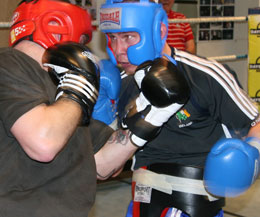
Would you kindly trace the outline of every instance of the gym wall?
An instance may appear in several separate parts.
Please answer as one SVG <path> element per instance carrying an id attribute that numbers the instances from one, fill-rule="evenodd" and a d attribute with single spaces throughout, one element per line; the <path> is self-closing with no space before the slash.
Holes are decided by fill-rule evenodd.
<path id="1" fill-rule="evenodd" d="M 1 0 L 0 3 L 0 22 L 10 22 L 11 20 L 12 14 L 14 10 L 18 4 L 21 0 Z M 8 46 L 8 39 L 9 29 L 7 28 L 1 28 L 0 33 L 0 47 L 3 47 Z"/>

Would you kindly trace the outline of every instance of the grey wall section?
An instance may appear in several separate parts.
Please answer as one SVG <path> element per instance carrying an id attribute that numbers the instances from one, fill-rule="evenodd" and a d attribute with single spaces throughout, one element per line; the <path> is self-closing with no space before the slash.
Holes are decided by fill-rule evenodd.
<path id="1" fill-rule="evenodd" d="M 177 12 L 183 13 L 186 17 L 187 18 L 196 18 L 198 17 L 197 4 L 178 3 L 174 3 L 174 4 L 172 9 Z M 196 38 L 197 30 L 197 24 L 192 23 L 190 24 L 193 32 L 194 38 L 195 40 Z M 196 39 L 195 41 L 196 44 Z"/>
<path id="2" fill-rule="evenodd" d="M 10 22 L 11 20 L 12 14 L 14 10 L 18 4 L 21 0 L 0 0 L 0 22 Z M 9 29 L 7 28 L 3 29 L 2 27 L 0 30 L 0 47 L 3 47 L 8 46 Z"/>
<path id="3" fill-rule="evenodd" d="M 236 22 L 234 25 L 234 39 L 232 40 L 208 41 L 210 42 L 201 41 L 197 42 L 197 53 L 202 56 L 211 57 L 215 56 L 238 55 L 243 55 L 248 54 L 248 23 L 241 22 Z M 242 59 L 240 60 L 225 62 L 227 64 L 233 69 L 235 70 L 242 85 L 246 91 L 248 86 L 247 82 L 248 76 L 248 63 L 247 59 Z M 248 8 L 253 8 L 259 6 L 259 0 L 235 0 L 235 17 L 242 16 L 248 16 Z"/>
<path id="4" fill-rule="evenodd" d="M 106 39 L 105 34 L 99 31 L 94 31 L 93 33 L 91 42 L 88 45 L 88 46 L 98 57 L 102 59 L 106 59 L 109 58 L 106 51 Z"/>

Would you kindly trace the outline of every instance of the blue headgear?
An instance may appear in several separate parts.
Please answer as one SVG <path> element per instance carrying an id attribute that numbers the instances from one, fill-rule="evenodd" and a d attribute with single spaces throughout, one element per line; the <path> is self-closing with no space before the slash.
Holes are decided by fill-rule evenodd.
<path id="1" fill-rule="evenodd" d="M 129 62 L 134 65 L 139 65 L 144 62 L 148 60 L 152 60 L 160 56 L 167 37 L 167 35 L 161 40 L 161 23 L 163 22 L 168 30 L 168 17 L 161 4 L 158 4 L 153 2 L 149 2 L 149 0 L 140 0 L 140 2 L 127 2 L 123 3 L 122 0 L 106 0 L 106 3 L 101 6 L 100 13 L 100 23 L 99 27 L 102 32 L 107 33 L 127 32 L 134 31 L 139 33 L 140 37 L 140 41 L 135 45 L 129 47 L 127 51 Z M 112 62 L 116 64 L 116 60 L 112 50 L 110 46 L 110 39 L 106 33 L 107 41 L 107 51 L 110 58 Z"/>

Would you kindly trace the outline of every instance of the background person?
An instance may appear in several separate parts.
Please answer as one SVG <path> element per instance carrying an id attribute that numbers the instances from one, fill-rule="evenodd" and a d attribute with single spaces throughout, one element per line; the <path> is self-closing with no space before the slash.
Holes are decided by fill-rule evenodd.
<path id="1" fill-rule="evenodd" d="M 196 53 L 196 48 L 193 33 L 189 23 L 169 23 L 168 30 L 167 43 L 171 46 L 177 48 L 177 49 L 186 51 L 191 53 L 194 54 Z M 172 8 L 174 4 L 175 0 L 161 0 L 159 1 L 163 6 L 163 7 L 167 14 L 169 20 L 170 19 L 186 19 L 185 15 L 181 13 L 173 11 Z"/>
<path id="2" fill-rule="evenodd" d="M 83 45 L 91 39 L 92 32 L 90 15 L 85 10 L 66 1 L 44 0 L 23 0 L 14 12 L 10 34 L 10 48 L 0 48 L 0 107 L 1 125 L 0 130 L 1 134 L 0 159 L 1 164 L 0 175 L 0 215 L 7 217 L 26 217 L 30 216 L 37 217 L 69 217 L 73 216 L 82 217 L 87 215 L 94 202 L 96 190 L 96 170 L 92 144 L 89 129 L 85 124 L 89 121 L 98 93 L 99 75 L 99 69 L 91 52 Z M 62 66 L 62 76 L 74 75 L 76 82 L 81 72 L 82 88 L 76 88 L 75 85 L 69 86 L 65 79 L 57 79 L 61 74 L 54 73 L 59 87 L 54 83 L 47 70 L 42 64 L 42 58 Z M 90 98 L 80 92 L 87 86 L 91 87 Z"/>
<path id="3" fill-rule="evenodd" d="M 239 86 L 233 76 L 226 67 L 214 61 L 208 60 L 174 48 L 165 43 L 167 32 L 167 16 L 160 5 L 145 0 L 133 2 L 112 1 L 108 0 L 100 9 L 100 30 L 106 34 L 107 40 L 107 51 L 114 64 L 119 64 L 125 71 L 125 76 L 122 80 L 122 85 L 119 102 L 119 107 L 123 104 L 124 111 L 119 110 L 119 115 L 132 133 L 129 135 L 131 140 L 139 149 L 135 152 L 133 182 L 133 208 L 130 207 L 128 215 L 136 217 L 141 216 L 157 217 L 177 213 L 181 216 L 202 217 L 223 216 L 224 199 L 218 196 L 236 196 L 247 190 L 258 175 L 259 153 L 259 148 L 248 140 L 244 140 L 245 137 L 255 137 L 258 145 L 259 133 L 259 113 L 255 105 Z M 158 64 L 157 58 L 161 59 L 162 55 L 166 56 L 177 68 L 185 78 L 190 89 L 190 95 L 188 101 L 167 121 L 158 128 L 154 124 L 148 123 L 151 112 L 156 110 L 147 105 L 145 98 L 152 98 L 151 105 L 155 104 L 153 96 L 163 99 L 153 86 L 154 82 L 148 82 L 154 75 L 161 76 L 166 68 L 169 73 L 176 70 L 172 64 Z M 111 149 L 111 159 L 101 166 L 97 163 L 98 168 L 103 168 L 99 172 L 104 178 L 118 171 L 118 164 L 128 153 L 122 151 L 119 156 L 117 152 L 120 148 Z M 203 183 L 203 177 L 208 177 L 210 181 L 216 181 L 211 189 L 212 195 L 207 192 Z M 100 158 L 109 159 L 110 155 L 104 155 L 103 148 L 95 156 L 97 162 Z M 213 146 L 219 150 L 220 156 L 208 156 Z M 235 154 L 235 163 L 225 161 L 225 156 Z M 205 174 L 203 169 L 206 163 L 209 174 L 216 172 L 218 178 Z M 130 146 L 129 138 L 125 137 L 126 142 L 122 145 L 122 149 L 127 150 Z M 164 117 L 155 112 L 153 118 L 160 122 Z M 117 23 L 109 19 L 116 13 L 120 19 Z M 144 129 L 153 129 L 154 135 L 147 136 Z M 143 105 L 143 110 L 134 112 L 138 104 Z M 238 140 L 226 139 L 217 144 L 220 138 L 238 138 Z M 246 180 L 230 178 L 234 176 L 247 177 Z M 143 117 L 137 125 L 134 117 Z M 129 100 L 136 97 L 135 106 Z M 249 157 L 241 159 L 240 154 Z M 109 149 L 108 143 L 103 147 Z M 129 155 L 134 152 L 133 146 Z M 137 15 L 129 17 L 129 13 Z M 242 167 L 248 170 L 238 170 Z M 142 94 L 147 97 L 141 99 Z M 128 108 L 128 102 L 132 107 Z"/>

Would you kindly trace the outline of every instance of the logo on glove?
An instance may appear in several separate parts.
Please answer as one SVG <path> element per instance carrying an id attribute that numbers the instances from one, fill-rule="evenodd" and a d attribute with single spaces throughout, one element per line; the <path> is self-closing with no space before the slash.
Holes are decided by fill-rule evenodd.
<path id="1" fill-rule="evenodd" d="M 87 51 L 83 51 L 82 54 L 84 56 L 91 60 L 93 63 L 94 61 L 94 65 L 95 64 L 98 69 L 99 67 L 99 63 L 98 65 L 99 61 L 100 60 L 96 57 L 98 56 L 93 55 L 91 52 Z"/>

